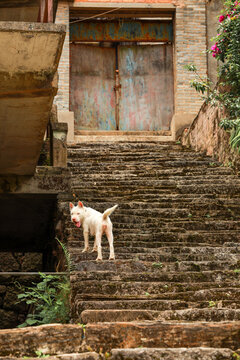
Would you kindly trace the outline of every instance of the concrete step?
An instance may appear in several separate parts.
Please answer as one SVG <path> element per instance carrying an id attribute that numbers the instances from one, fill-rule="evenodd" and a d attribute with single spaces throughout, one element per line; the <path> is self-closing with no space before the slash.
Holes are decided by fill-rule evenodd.
<path id="1" fill-rule="evenodd" d="M 207 321 L 211 322 L 230 321 L 240 321 L 240 309 L 230 309 L 208 308 L 204 308 L 202 309 L 194 309 L 172 310 L 159 311 L 149 310 L 104 310 L 86 310 L 81 313 L 81 322 L 85 324 L 91 323 L 104 322 L 121 322 L 144 321 L 148 320 L 149 321 L 157 320 L 164 321 Z"/>
<path id="2" fill-rule="evenodd" d="M 227 348 L 234 350 L 238 349 L 239 345 L 240 325 L 240 321 L 228 322 L 209 323 L 203 322 L 187 323 L 153 322 L 149 321 L 147 322 L 126 322 L 112 323 L 114 322 L 88 324 L 86 327 L 85 337 L 86 343 L 90 345 L 93 350 L 97 351 L 101 348 L 105 351 L 116 348 L 127 348 L 146 347 L 155 348 L 159 347 L 163 348 L 200 347 Z"/>
<path id="3" fill-rule="evenodd" d="M 204 360 L 234 360 L 234 352 L 230 349 L 224 348 L 220 349 L 212 348 L 201 347 L 187 348 L 170 348 L 166 349 L 160 348 L 148 348 L 142 347 L 144 348 L 122 349 L 113 349 L 111 352 L 112 355 L 111 360 L 174 360 L 195 360 L 199 359 Z"/>

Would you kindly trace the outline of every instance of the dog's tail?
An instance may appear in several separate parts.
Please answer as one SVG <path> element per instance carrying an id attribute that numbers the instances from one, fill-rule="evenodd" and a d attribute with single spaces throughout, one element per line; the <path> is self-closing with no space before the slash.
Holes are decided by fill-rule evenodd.
<path id="1" fill-rule="evenodd" d="M 103 214 L 103 220 L 104 220 L 109 216 L 110 216 L 113 211 L 119 206 L 117 205 L 113 206 L 113 207 L 106 210 Z"/>

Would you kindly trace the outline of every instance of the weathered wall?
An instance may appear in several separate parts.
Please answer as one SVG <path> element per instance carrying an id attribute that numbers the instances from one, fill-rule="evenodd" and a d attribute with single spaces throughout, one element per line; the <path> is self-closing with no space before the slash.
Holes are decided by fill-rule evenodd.
<path id="1" fill-rule="evenodd" d="M 23 286 L 31 286 L 33 282 L 37 282 L 39 278 L 39 275 L 35 275 L 27 274 L 23 275 L 19 274 L 12 274 L 0 273 L 0 329 L 7 328 L 11 328 L 23 323 L 27 314 L 28 308 L 25 303 L 18 303 L 17 295 L 23 291 L 17 287 L 17 283 Z"/>
<path id="2" fill-rule="evenodd" d="M 69 110 L 69 66 L 70 62 L 69 57 L 69 2 L 60 0 L 58 5 L 55 24 L 64 24 L 66 27 L 66 35 L 60 60 L 58 68 L 58 90 L 57 95 L 54 102 L 58 105 L 58 110 Z"/>
<path id="3" fill-rule="evenodd" d="M 239 163 L 240 157 L 237 152 L 232 150 L 229 144 L 229 139 L 230 135 L 225 131 L 219 127 L 220 118 L 222 117 L 221 111 L 216 107 L 212 107 L 211 105 L 203 104 L 200 110 L 198 115 L 193 122 L 190 127 L 188 131 L 184 131 L 182 137 L 183 145 L 190 146 L 197 151 L 203 152 L 221 162 L 226 166 L 234 166 L 239 167 Z"/>
<path id="4" fill-rule="evenodd" d="M 64 26 L 52 24 L 29 23 L 15 22 L 0 22 L 0 173 L 5 174 L 32 175 L 35 171 L 52 106 L 53 99 L 56 93 L 56 87 L 54 83 L 54 76 L 56 72 L 65 35 L 64 30 Z"/>
<path id="5" fill-rule="evenodd" d="M 195 76 L 184 69 L 184 65 L 194 62 L 201 76 L 207 75 L 207 57 L 205 53 L 206 47 L 206 14 L 205 1 L 201 0 L 185 0 L 181 6 L 177 6 L 176 11 L 175 47 L 176 84 L 175 91 L 175 114 L 192 113 L 196 115 L 202 103 L 202 99 L 196 91 L 190 87 L 190 82 Z"/>
<path id="6" fill-rule="evenodd" d="M 210 39 L 214 37 L 217 35 L 217 28 L 219 23 L 218 20 L 218 16 L 221 12 L 222 7 L 223 9 L 223 4 L 221 0 L 211 0 L 206 4 L 207 14 L 207 47 L 209 50 L 214 43 Z M 217 62 L 215 58 L 213 58 L 212 54 L 208 54 L 208 75 L 211 81 L 215 84 L 217 83 Z"/>

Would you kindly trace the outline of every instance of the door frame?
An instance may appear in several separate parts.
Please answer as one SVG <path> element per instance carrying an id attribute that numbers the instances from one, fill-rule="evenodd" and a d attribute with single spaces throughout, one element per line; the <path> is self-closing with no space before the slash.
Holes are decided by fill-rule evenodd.
<path id="1" fill-rule="evenodd" d="M 146 20 L 171 20 L 173 27 L 173 39 L 172 43 L 173 51 L 173 116 L 171 124 L 171 129 L 172 127 L 175 112 L 176 90 L 176 48 L 175 44 L 176 34 L 176 6 L 170 3 L 121 3 L 123 2 L 114 3 L 92 2 L 92 3 L 75 0 L 69 7 L 69 26 L 78 20 L 75 19 L 76 16 L 84 20 L 97 17 L 98 19 L 102 18 L 115 19 L 121 17 L 131 20 L 132 18 L 136 19 L 136 14 L 139 18 L 143 18 Z M 109 135 L 124 134 L 133 134 L 131 133 L 140 134 L 148 134 L 153 133 L 157 135 L 171 135 L 172 131 L 163 130 L 165 131 L 131 131 L 123 132 L 118 130 L 108 132 Z M 107 133 L 101 130 L 97 132 L 89 130 L 88 132 L 86 129 L 85 134 Z M 69 101 L 71 89 L 69 86 Z M 80 131 L 76 132 L 80 134 Z M 71 58 L 70 63 L 71 65 Z"/>

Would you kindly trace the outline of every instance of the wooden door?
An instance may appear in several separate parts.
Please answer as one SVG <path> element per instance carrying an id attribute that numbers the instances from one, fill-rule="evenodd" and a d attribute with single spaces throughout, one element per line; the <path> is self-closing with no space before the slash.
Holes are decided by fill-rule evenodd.
<path id="1" fill-rule="evenodd" d="M 119 46 L 118 52 L 119 56 L 119 71 L 121 87 L 121 93 L 119 111 L 119 130 L 130 131 L 137 131 L 141 130 L 148 131 L 169 130 L 173 114 L 173 58 L 172 45 L 164 44 L 163 45 L 153 44 L 154 45 Z"/>
<path id="2" fill-rule="evenodd" d="M 115 130 L 115 94 L 114 90 L 115 72 L 115 49 L 83 44 L 71 44 L 70 51 L 71 60 L 70 81 L 70 110 L 74 112 L 75 120 L 75 130 Z"/>

